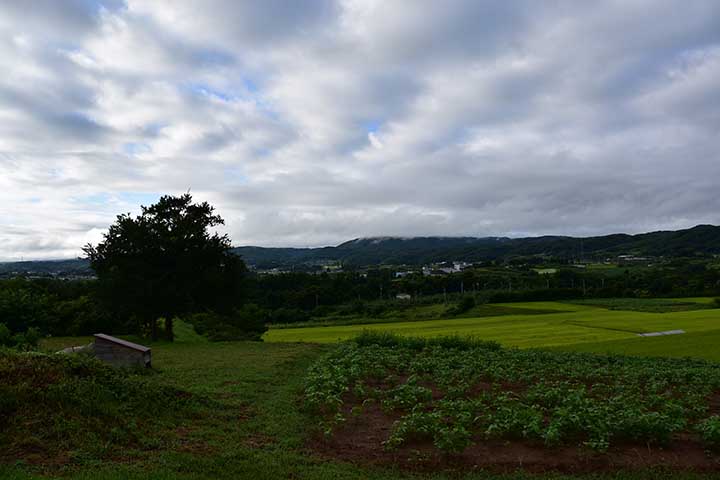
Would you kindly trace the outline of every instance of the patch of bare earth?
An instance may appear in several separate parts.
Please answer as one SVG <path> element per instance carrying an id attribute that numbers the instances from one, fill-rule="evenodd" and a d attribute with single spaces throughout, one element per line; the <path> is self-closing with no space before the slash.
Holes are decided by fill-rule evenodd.
<path id="1" fill-rule="evenodd" d="M 254 448 L 259 449 L 267 447 L 276 443 L 276 439 L 268 435 L 262 434 L 255 434 L 249 436 L 243 440 L 243 445 L 250 448 Z"/>
<path id="2" fill-rule="evenodd" d="M 208 444 L 208 443 L 194 435 L 195 429 L 186 426 L 182 426 L 175 429 L 175 433 L 177 437 L 177 444 L 178 442 L 177 450 L 183 452 L 199 455 L 205 455 L 214 453 L 217 450 Z"/>
<path id="3" fill-rule="evenodd" d="M 0 464 L 8 464 L 18 461 L 22 461 L 34 466 L 60 467 L 68 464 L 70 460 L 69 453 L 64 451 L 56 452 L 50 452 L 41 446 L 26 443 L 8 448 L 0 454 Z"/>
<path id="4" fill-rule="evenodd" d="M 716 415 L 720 414 L 720 392 L 716 391 L 711 394 L 707 399 L 709 411 L 710 415 Z"/>

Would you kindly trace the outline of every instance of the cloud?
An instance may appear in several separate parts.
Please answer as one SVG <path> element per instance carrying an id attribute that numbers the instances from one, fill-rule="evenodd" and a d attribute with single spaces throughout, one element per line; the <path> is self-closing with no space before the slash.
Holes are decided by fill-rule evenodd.
<path id="1" fill-rule="evenodd" d="M 383 145 L 377 134 L 374 132 L 369 132 L 368 135 L 368 139 L 373 147 L 374 147 L 378 149 L 382 149 Z"/>
<path id="2" fill-rule="evenodd" d="M 31 9 L 23 1 L 0 4 L 0 153 L 0 259 L 73 257 L 110 224 L 118 213 L 131 212 L 162 194 L 190 191 L 217 207 L 235 244 L 288 245 L 326 245 L 361 236 L 593 234 L 687 227 L 699 223 L 720 223 L 716 179 L 720 177 L 720 19 L 720 4 L 711 0 L 599 1 L 590 6 L 570 1 L 538 2 L 322 0 L 292 4 L 278 1 L 182 0 L 137 1 L 73 0 L 62 3 L 43 0 Z"/>

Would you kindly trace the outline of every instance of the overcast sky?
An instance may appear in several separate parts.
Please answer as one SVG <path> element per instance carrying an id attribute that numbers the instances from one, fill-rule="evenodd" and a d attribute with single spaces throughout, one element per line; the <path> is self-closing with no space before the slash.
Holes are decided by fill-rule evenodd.
<path id="1" fill-rule="evenodd" d="M 194 0 L 2 0 L 0 14 L 0 260 L 74 257 L 84 243 L 97 241 L 116 215 L 153 202 L 162 194 L 192 193 L 216 206 L 235 245 L 319 246 L 364 236 L 597 234 L 683 228 L 720 220 L 720 2 L 716 0 L 512 1 L 438 0 Z"/>

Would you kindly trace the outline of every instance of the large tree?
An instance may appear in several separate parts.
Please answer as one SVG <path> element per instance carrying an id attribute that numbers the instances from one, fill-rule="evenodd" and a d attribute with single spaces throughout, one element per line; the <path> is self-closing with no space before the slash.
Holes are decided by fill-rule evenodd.
<path id="1" fill-rule="evenodd" d="M 214 213 L 214 208 L 206 202 L 194 204 L 190 193 L 179 196 L 162 196 L 156 204 L 142 208 L 140 216 L 120 215 L 97 246 L 87 245 L 84 249 L 98 278 L 100 298 L 116 316 L 149 332 L 154 339 L 158 338 L 157 320 L 162 316 L 165 320 L 165 337 L 171 340 L 173 336 L 173 317 L 180 315 L 209 310 L 222 311 L 232 307 L 241 275 L 245 268 L 240 258 L 232 253 L 229 238 L 214 231 L 214 227 L 224 224 L 223 219 Z"/>

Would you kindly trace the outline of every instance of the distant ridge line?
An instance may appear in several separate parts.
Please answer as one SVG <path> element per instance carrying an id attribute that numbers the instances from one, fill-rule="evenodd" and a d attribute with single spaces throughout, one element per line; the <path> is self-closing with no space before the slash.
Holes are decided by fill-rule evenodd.
<path id="1" fill-rule="evenodd" d="M 517 238 L 492 236 L 481 237 L 425 236 L 414 237 L 394 236 L 358 237 L 335 246 L 319 247 L 272 247 L 244 246 L 232 248 L 235 253 L 242 256 L 247 264 L 260 268 L 288 268 L 319 261 L 336 261 L 346 265 L 362 266 L 390 264 L 420 265 L 444 261 L 456 261 L 477 262 L 531 256 L 542 256 L 576 261 L 624 255 L 655 257 L 666 256 L 671 257 L 705 255 L 720 255 L 720 226 L 708 225 L 699 225 L 692 228 L 674 231 L 658 231 L 631 235 L 620 233 L 591 237 L 576 237 L 556 235 Z M 45 272 L 67 271 L 79 273 L 90 271 L 87 259 L 32 261 L 0 263 L 0 275 L 21 267 L 26 271 L 34 269 Z"/>

